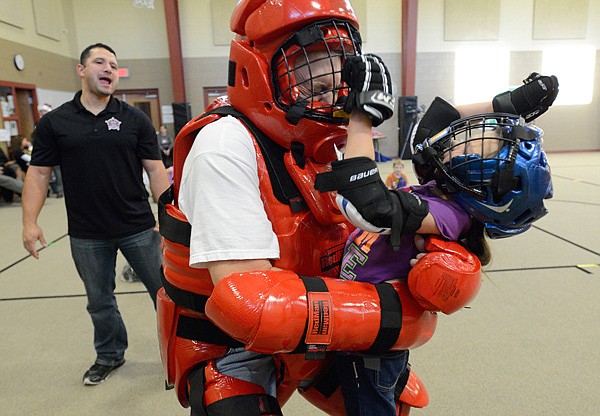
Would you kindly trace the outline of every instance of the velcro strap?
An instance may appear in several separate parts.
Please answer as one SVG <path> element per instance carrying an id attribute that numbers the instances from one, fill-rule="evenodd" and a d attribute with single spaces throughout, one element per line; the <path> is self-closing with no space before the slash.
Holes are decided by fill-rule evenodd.
<path id="1" fill-rule="evenodd" d="M 327 348 L 331 341 L 332 328 L 331 327 L 331 317 L 332 305 L 331 296 L 323 279 L 319 277 L 308 277 L 300 276 L 306 288 L 307 299 L 308 317 L 303 336 L 304 342 L 300 344 L 294 352 L 306 351 L 305 359 L 310 360 L 320 360 L 324 359 Z"/>
<path id="2" fill-rule="evenodd" d="M 173 185 L 172 185 L 158 198 L 158 209 L 159 231 L 164 238 L 175 243 L 188 247 L 190 244 L 191 226 L 188 222 L 182 221 L 170 215 L 169 214 L 166 209 L 166 205 L 171 204 L 174 198 Z"/>
<path id="3" fill-rule="evenodd" d="M 381 319 L 379 331 L 375 340 L 371 346 L 366 352 L 371 353 L 381 353 L 389 351 L 396 342 L 400 334 L 402 323 L 402 306 L 398 294 L 393 286 L 388 283 L 380 283 L 375 286 L 380 299 Z"/>
<path id="4" fill-rule="evenodd" d="M 239 348 L 244 347 L 244 344 L 232 338 L 226 334 L 219 328 L 210 321 L 197 317 L 193 317 L 185 315 L 179 315 L 177 325 L 176 335 L 181 338 L 195 341 L 199 341 L 210 344 L 224 346 L 231 348 Z"/>
<path id="5" fill-rule="evenodd" d="M 282 416 L 282 411 L 275 397 L 265 394 L 242 395 L 223 398 L 205 407 L 203 401 L 205 389 L 205 376 L 204 372 L 205 366 L 202 365 L 194 368 L 190 373 L 188 377 L 191 393 L 189 399 L 191 410 L 190 416 L 219 416 L 224 415 L 249 416 L 254 416 L 271 415 Z"/>
<path id="6" fill-rule="evenodd" d="M 411 371 L 410 365 L 408 365 L 406 369 L 400 376 L 396 384 L 394 391 L 394 401 L 397 402 L 400 396 L 407 384 L 410 375 L 410 371 Z"/>
<path id="7" fill-rule="evenodd" d="M 366 157 L 356 157 L 332 162 L 332 171 L 316 174 L 315 189 L 321 192 L 336 191 L 341 191 L 355 188 L 381 180 L 377 164 L 372 160 Z"/>
<path id="8" fill-rule="evenodd" d="M 203 399 L 205 388 L 205 371 L 204 373 L 205 365 L 198 365 L 191 370 L 188 376 L 189 390 L 189 402 L 191 409 L 190 416 L 207 416 L 206 410 L 203 403 Z"/>
<path id="9" fill-rule="evenodd" d="M 249 416 L 273 415 L 282 416 L 282 411 L 275 397 L 265 394 L 260 395 L 253 394 L 251 395 L 244 395 L 227 397 L 211 404 L 206 408 L 207 416 L 220 416 L 224 415 Z"/>
<path id="10" fill-rule="evenodd" d="M 165 277 L 161 267 L 161 280 L 165 291 L 172 301 L 179 306 L 204 314 L 205 312 L 205 306 L 208 299 L 208 296 L 187 291 L 171 284 Z"/>

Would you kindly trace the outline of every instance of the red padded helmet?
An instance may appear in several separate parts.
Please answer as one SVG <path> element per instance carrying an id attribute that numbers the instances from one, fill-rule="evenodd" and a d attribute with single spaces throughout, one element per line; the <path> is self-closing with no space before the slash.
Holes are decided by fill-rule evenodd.
<path id="1" fill-rule="evenodd" d="M 356 16 L 347 0 L 241 0 L 236 7 L 231 18 L 231 30 L 238 35 L 231 43 L 228 94 L 231 104 L 248 117 L 273 140 L 288 149 L 296 142 L 303 146 L 305 156 L 323 164 L 335 159 L 334 144 L 341 146 L 345 142 L 348 117 L 342 110 L 348 92 L 346 86 L 341 81 L 341 71 L 345 57 L 360 54 L 361 43 Z"/>

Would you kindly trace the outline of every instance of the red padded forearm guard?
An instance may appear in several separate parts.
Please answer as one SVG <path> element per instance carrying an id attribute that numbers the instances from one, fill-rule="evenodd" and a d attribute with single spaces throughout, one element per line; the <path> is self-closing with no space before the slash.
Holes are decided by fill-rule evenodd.
<path id="1" fill-rule="evenodd" d="M 437 237 L 431 236 L 426 240 L 426 249 L 428 253 L 419 260 L 409 273 L 408 284 L 410 291 L 419 304 L 428 311 L 441 311 L 447 315 L 457 311 L 465 306 L 474 299 L 480 289 L 481 281 L 481 266 L 479 260 L 458 243 L 443 240 Z"/>
<path id="2" fill-rule="evenodd" d="M 314 345 L 327 350 L 365 351 L 372 346 L 378 335 L 382 318 L 380 298 L 375 285 L 338 279 L 322 278 L 328 291 L 308 292 L 298 275 L 290 271 L 257 271 L 230 275 L 217 284 L 206 305 L 205 314 L 220 328 L 234 338 L 244 343 L 247 349 L 264 353 L 293 352 L 305 342 L 309 352 Z M 405 283 L 396 282 L 392 284 L 398 295 L 402 311 L 401 331 L 391 349 L 396 350 L 416 348 L 429 340 L 435 330 L 437 316 L 419 306 L 411 296 Z"/>

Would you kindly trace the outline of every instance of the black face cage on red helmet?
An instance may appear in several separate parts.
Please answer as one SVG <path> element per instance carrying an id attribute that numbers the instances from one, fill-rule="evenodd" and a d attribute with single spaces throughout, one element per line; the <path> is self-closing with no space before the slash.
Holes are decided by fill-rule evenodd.
<path id="1" fill-rule="evenodd" d="M 275 52 L 271 64 L 274 89 L 274 100 L 286 113 L 286 119 L 294 125 L 303 117 L 325 122 L 336 123 L 346 123 L 349 117 L 342 111 L 349 89 L 341 80 L 341 73 L 346 57 L 361 54 L 361 39 L 358 30 L 347 21 L 335 20 L 328 20 L 312 24 L 295 33 Z M 314 74 L 315 64 L 328 69 Z M 309 75 L 304 79 L 299 79 L 298 75 L 300 70 Z M 325 96 L 331 97 L 325 101 L 318 99 Z"/>

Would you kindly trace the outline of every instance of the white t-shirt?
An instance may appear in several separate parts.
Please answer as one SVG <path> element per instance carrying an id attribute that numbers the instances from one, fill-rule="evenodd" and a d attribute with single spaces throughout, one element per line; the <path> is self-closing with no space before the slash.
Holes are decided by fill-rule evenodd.
<path id="1" fill-rule="evenodd" d="M 259 189 L 258 171 L 255 148 L 250 134 L 241 122 L 233 117 L 227 115 L 201 129 L 186 159 L 183 169 L 178 203 L 179 207 L 190 223 L 192 228 L 190 243 L 190 267 L 205 267 L 204 263 L 211 261 L 261 259 L 279 259 L 279 247 L 277 237 L 265 212 Z"/>

